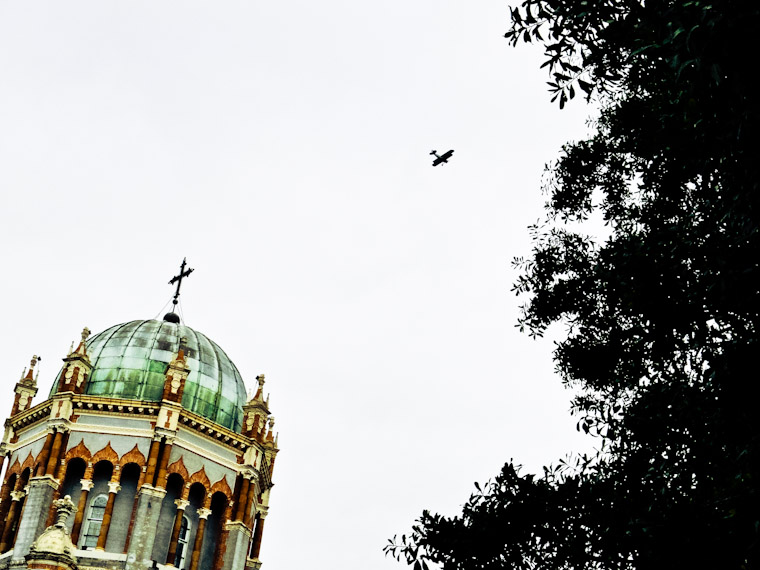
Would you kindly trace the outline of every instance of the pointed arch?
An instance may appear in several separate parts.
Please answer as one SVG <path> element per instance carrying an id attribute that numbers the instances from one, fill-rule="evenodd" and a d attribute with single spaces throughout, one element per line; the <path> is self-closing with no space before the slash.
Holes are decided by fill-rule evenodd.
<path id="1" fill-rule="evenodd" d="M 123 455 L 120 460 L 119 464 L 122 469 L 125 466 L 130 463 L 135 463 L 141 468 L 146 465 L 146 459 L 143 453 L 139 449 L 136 443 L 135 446 L 128 452 Z"/>
<path id="2" fill-rule="evenodd" d="M 35 459 L 31 452 L 31 450 L 28 454 L 28 455 L 24 461 L 21 465 L 21 470 L 23 470 L 29 467 L 32 471 L 35 465 Z"/>
<path id="3" fill-rule="evenodd" d="M 100 461 L 106 461 L 110 462 L 113 466 L 117 466 L 119 463 L 119 456 L 111 446 L 110 440 L 105 447 L 93 454 L 91 461 L 94 464 Z"/>
<path id="4" fill-rule="evenodd" d="M 65 457 L 66 462 L 67 462 L 75 458 L 81 458 L 86 462 L 90 462 L 92 458 L 92 454 L 89 450 L 84 443 L 82 438 L 78 444 L 67 451 Z"/>
<path id="5" fill-rule="evenodd" d="M 211 485 L 210 481 L 208 477 L 205 472 L 205 468 L 201 466 L 201 469 L 190 476 L 187 480 L 188 484 L 191 485 L 194 483 L 200 483 L 204 488 L 207 492 L 210 489 Z"/>
<path id="6" fill-rule="evenodd" d="M 182 477 L 183 481 L 188 481 L 189 477 L 188 471 L 184 464 L 182 456 L 176 461 L 167 467 L 167 477 L 169 474 L 176 473 Z"/>
<path id="7" fill-rule="evenodd" d="M 21 465 L 17 456 L 15 459 L 14 463 L 8 468 L 6 475 L 6 481 L 10 475 L 13 474 L 19 474 L 21 470 Z"/>
<path id="8" fill-rule="evenodd" d="M 211 486 L 210 489 L 209 495 L 213 495 L 214 493 L 219 492 L 226 496 L 229 502 L 232 498 L 233 493 L 224 475 L 222 478 Z"/>

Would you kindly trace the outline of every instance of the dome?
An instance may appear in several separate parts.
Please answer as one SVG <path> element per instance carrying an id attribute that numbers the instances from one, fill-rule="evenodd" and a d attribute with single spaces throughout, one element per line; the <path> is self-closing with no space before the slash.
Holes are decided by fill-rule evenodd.
<path id="1" fill-rule="evenodd" d="M 184 325 L 164 320 L 138 320 L 114 326 L 94 336 L 87 341 L 87 352 L 93 367 L 86 384 L 85 394 L 157 402 L 162 398 L 167 367 L 180 348 L 180 339 L 185 338 L 185 353 L 187 366 L 190 370 L 183 393 L 182 407 L 237 432 L 242 427 L 243 407 L 246 401 L 246 389 L 240 373 L 224 351 L 206 336 Z"/>

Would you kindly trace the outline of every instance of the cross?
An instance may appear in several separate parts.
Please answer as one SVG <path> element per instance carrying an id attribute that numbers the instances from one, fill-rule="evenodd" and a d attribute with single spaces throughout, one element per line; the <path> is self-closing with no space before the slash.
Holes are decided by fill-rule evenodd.
<path id="1" fill-rule="evenodd" d="M 178 298 L 180 294 L 180 289 L 181 283 L 183 278 L 189 276 L 195 269 L 189 268 L 185 271 L 186 263 L 186 258 L 184 258 L 180 268 L 180 272 L 179 275 L 173 277 L 169 282 L 170 285 L 176 282 L 177 284 L 176 291 L 172 302 L 175 307 L 178 303 Z"/>

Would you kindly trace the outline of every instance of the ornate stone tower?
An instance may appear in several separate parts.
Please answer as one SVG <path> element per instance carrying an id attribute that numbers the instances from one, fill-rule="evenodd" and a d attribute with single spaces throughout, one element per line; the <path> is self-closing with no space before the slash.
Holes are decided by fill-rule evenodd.
<path id="1" fill-rule="evenodd" d="M 77 346 L 68 351 L 48 399 L 33 406 L 31 401 L 37 391 L 36 356 L 15 387 L 14 399 L 0 450 L 7 467 L 0 494 L 0 569 L 52 567 L 139 570 L 171 568 L 179 570 L 258 570 L 264 520 L 267 515 L 277 440 L 271 430 L 274 422 L 263 394 L 264 376 L 257 377 L 258 391 L 249 402 L 238 370 L 220 347 L 201 333 L 183 325 L 173 311 L 160 320 L 145 320 L 116 325 L 92 337 L 86 327 Z M 54 518 L 56 508 L 74 514 Z"/>

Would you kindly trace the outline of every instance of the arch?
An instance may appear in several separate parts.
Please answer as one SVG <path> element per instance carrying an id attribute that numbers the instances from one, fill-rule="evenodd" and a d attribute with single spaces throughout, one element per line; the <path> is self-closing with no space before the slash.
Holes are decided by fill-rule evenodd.
<path id="1" fill-rule="evenodd" d="M 106 461 L 110 462 L 113 467 L 119 465 L 119 456 L 111 446 L 110 440 L 105 447 L 93 454 L 91 461 L 95 463 L 102 461 Z"/>
<path id="2" fill-rule="evenodd" d="M 177 511 L 175 500 L 185 498 L 181 495 L 185 493 L 184 479 L 177 473 L 168 474 L 166 486 L 166 493 L 161 503 L 159 516 L 155 534 L 155 538 L 151 558 L 158 561 L 165 561 L 167 558 L 171 537 Z"/>
<path id="3" fill-rule="evenodd" d="M 136 463 L 128 463 L 121 468 L 119 475 L 120 489 L 114 498 L 112 516 L 105 547 L 106 552 L 124 552 L 136 502 L 136 497 L 139 481 L 142 476 L 142 467 Z"/>
<path id="4" fill-rule="evenodd" d="M 209 505 L 212 512 L 208 518 L 201 551 L 199 565 L 199 570 L 212 570 L 220 565 L 226 549 L 226 541 L 223 540 L 224 530 L 225 512 L 229 504 L 229 498 L 223 493 L 218 491 L 211 494 Z"/>
<path id="5" fill-rule="evenodd" d="M 122 456 L 119 462 L 121 468 L 125 467 L 128 463 L 133 463 L 137 464 L 141 468 L 146 465 L 146 459 L 143 453 L 138 449 L 138 445 L 136 443 L 133 448 Z"/>
<path id="6" fill-rule="evenodd" d="M 35 467 L 35 459 L 30 451 L 28 455 L 24 461 L 21 465 L 21 469 L 23 470 L 27 468 L 32 469 Z"/>
<path id="7" fill-rule="evenodd" d="M 173 473 L 178 475 L 182 477 L 183 481 L 188 481 L 189 477 L 189 474 L 182 457 L 181 457 L 167 467 L 167 476 Z"/>
<path id="8" fill-rule="evenodd" d="M 108 494 L 102 493 L 91 499 L 84 525 L 84 532 L 82 533 L 81 546 L 82 549 L 93 549 L 97 544 L 108 499 Z"/>
<path id="9" fill-rule="evenodd" d="M 65 458 L 66 462 L 67 462 L 75 458 L 80 458 L 89 463 L 92 459 L 92 454 L 88 448 L 84 445 L 83 438 L 77 445 L 69 449 L 66 453 Z"/>
<path id="10" fill-rule="evenodd" d="M 87 468 L 87 464 L 86 460 L 80 457 L 74 457 L 66 461 L 65 468 L 65 472 L 58 495 L 62 497 L 69 495 L 76 505 L 82 493 L 81 480 L 85 478 L 85 472 Z M 66 525 L 70 533 L 73 526 L 75 516 L 69 516 L 66 522 Z"/>
<path id="11" fill-rule="evenodd" d="M 192 529 L 191 520 L 186 516 L 183 515 L 179 534 L 176 553 L 174 563 L 175 568 L 182 570 L 187 566 L 186 563 L 188 560 L 187 554 L 190 547 L 190 533 Z"/>
<path id="12" fill-rule="evenodd" d="M 222 478 L 211 486 L 209 491 L 209 495 L 212 495 L 216 493 L 221 493 L 225 495 L 228 501 L 232 499 L 233 494 L 231 489 L 224 475 Z"/>
<path id="13" fill-rule="evenodd" d="M 11 474 L 15 474 L 18 475 L 21 471 L 21 465 L 18 458 L 17 456 L 14 462 L 8 469 L 6 475 L 6 480 Z"/>
<path id="14" fill-rule="evenodd" d="M 188 484 L 199 483 L 203 486 L 205 490 L 209 490 L 211 488 L 211 484 L 209 479 L 205 472 L 205 468 L 201 466 L 201 469 L 190 476 L 188 480 Z"/>

